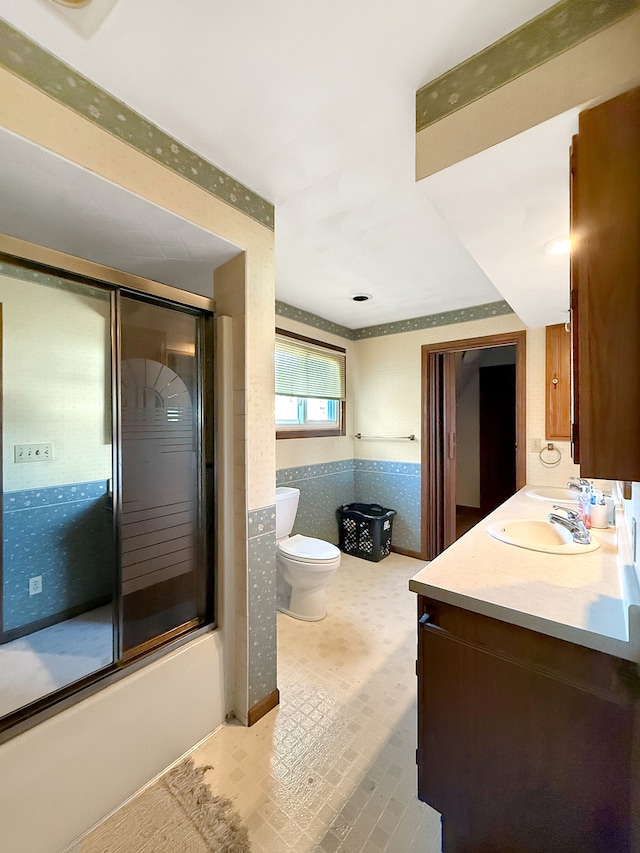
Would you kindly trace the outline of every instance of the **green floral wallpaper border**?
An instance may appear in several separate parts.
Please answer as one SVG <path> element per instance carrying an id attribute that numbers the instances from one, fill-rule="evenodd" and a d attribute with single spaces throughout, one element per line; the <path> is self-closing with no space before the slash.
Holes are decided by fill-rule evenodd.
<path id="1" fill-rule="evenodd" d="M 544 12 L 418 90 L 416 94 L 416 131 L 421 130 L 566 51 L 640 8 L 640 0 L 562 0 Z"/>
<path id="2" fill-rule="evenodd" d="M 41 47 L 0 18 L 0 65 L 46 94 L 116 137 L 272 230 L 274 229 L 274 206 L 173 138 Z"/>
<path id="3" fill-rule="evenodd" d="M 505 300 L 494 302 L 462 309 L 448 311 L 401 321 L 371 326 L 355 330 L 354 339 L 357 340 L 414 331 L 433 327 L 444 326 L 514 313 L 512 308 Z"/>
<path id="4" fill-rule="evenodd" d="M 276 300 L 275 309 L 277 315 L 284 317 L 347 339 L 354 339 L 354 330 L 348 328 L 325 319 L 319 316 L 288 304 L 282 301 Z"/>
<path id="5" fill-rule="evenodd" d="M 280 301 L 276 301 L 276 315 L 297 321 L 307 325 L 339 336 L 349 340 L 358 340 L 408 332 L 429 328 L 454 324 L 514 313 L 512 308 L 503 300 L 476 306 L 394 322 L 355 329 L 350 329 Z"/>

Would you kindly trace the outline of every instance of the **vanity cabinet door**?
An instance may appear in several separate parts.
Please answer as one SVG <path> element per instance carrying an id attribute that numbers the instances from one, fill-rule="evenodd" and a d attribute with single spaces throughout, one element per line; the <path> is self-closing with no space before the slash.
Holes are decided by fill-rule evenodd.
<path id="1" fill-rule="evenodd" d="M 614 658 L 470 612 L 419 597 L 418 722 L 418 797 L 443 814 L 443 853 L 497 853 L 502 850 L 523 853 L 606 853 L 636 851 L 632 828 L 637 779 L 633 756 L 634 704 L 620 675 L 626 669 Z"/>
<path id="2" fill-rule="evenodd" d="M 578 134 L 573 136 L 570 152 L 570 230 L 572 241 L 572 247 L 570 259 L 570 333 L 571 379 L 570 389 L 571 423 L 571 452 L 574 463 L 580 464 L 579 419 L 579 390 L 580 356 L 578 342 L 579 318 L 577 308 L 577 296 L 578 282 L 580 277 L 578 268 L 581 255 L 577 248 L 577 236 L 580 232 L 579 219 L 580 206 L 578 192 L 578 183 L 576 178 L 577 160 Z"/>
<path id="3" fill-rule="evenodd" d="M 572 157 L 572 318 L 574 325 L 575 390 L 578 402 L 577 419 L 574 412 L 574 439 L 579 440 L 579 460 L 583 477 L 640 481 L 640 291 L 640 87 L 580 113 L 578 134 Z"/>
<path id="4" fill-rule="evenodd" d="M 545 398 L 545 437 L 547 441 L 570 440 L 571 436 L 571 367 L 570 334 L 564 323 L 546 327 L 546 362 L 545 381 L 546 385 Z"/>

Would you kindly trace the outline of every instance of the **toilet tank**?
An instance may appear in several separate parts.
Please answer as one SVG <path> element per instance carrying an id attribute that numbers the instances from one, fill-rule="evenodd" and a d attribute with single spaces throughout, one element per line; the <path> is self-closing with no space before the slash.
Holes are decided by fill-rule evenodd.
<path id="1" fill-rule="evenodd" d="M 300 490 L 296 488 L 286 487 L 278 487 L 276 490 L 276 539 L 278 540 L 287 536 L 291 533 L 297 512 Z"/>

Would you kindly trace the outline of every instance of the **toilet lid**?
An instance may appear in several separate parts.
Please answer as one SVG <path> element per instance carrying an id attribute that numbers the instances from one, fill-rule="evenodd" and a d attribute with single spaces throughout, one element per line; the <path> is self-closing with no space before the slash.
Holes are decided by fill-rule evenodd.
<path id="1" fill-rule="evenodd" d="M 297 534 L 279 543 L 279 549 L 284 554 L 298 560 L 319 561 L 331 560 L 340 556 L 340 552 L 337 547 L 323 540 Z"/>

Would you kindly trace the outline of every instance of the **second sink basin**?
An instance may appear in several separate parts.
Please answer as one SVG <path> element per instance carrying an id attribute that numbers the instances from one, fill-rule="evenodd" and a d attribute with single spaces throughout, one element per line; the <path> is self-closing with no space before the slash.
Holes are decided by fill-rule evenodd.
<path id="1" fill-rule="evenodd" d="M 513 545 L 531 550 L 555 554 L 577 555 L 592 552 L 600 547 L 599 541 L 592 536 L 591 543 L 587 545 L 573 542 L 571 533 L 565 528 L 545 520 L 515 519 L 499 522 L 494 522 L 487 527 L 487 531 L 490 536 L 507 544 Z"/>
<path id="2" fill-rule="evenodd" d="M 555 503 L 568 504 L 566 503 L 575 504 L 578 502 L 579 492 L 563 487 L 543 486 L 527 490 L 526 496 L 539 500 L 550 501 Z"/>

